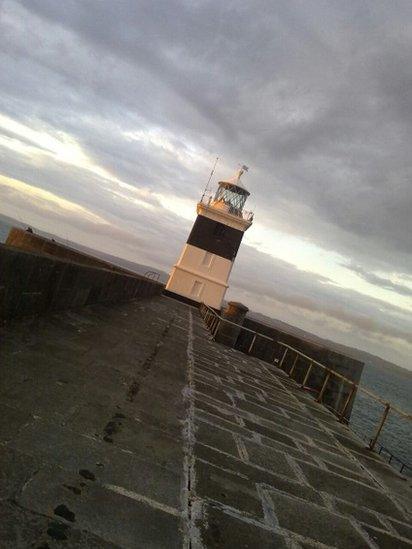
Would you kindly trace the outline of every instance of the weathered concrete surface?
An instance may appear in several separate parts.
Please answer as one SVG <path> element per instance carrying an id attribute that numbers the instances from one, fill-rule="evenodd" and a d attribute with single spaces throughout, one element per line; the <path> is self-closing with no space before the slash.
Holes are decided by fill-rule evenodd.
<path id="1" fill-rule="evenodd" d="M 333 416 L 296 387 L 293 382 L 267 364 L 210 341 L 196 310 L 173 300 L 161 298 L 108 307 L 100 305 L 20 323 L 4 333 L 1 346 L 0 423 L 0 548 L 99 547 L 149 548 L 198 547 L 224 548 L 339 547 L 410 547 L 411 531 L 407 508 L 410 503 L 410 484 L 368 451 Z"/>

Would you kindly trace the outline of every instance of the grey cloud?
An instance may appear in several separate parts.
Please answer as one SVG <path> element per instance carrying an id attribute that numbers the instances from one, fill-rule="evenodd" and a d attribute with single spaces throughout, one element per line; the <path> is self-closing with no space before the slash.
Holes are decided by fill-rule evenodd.
<path id="1" fill-rule="evenodd" d="M 264 181 L 255 183 L 256 194 L 268 192 L 303 201 L 323 220 L 337 229 L 334 241 L 329 244 L 323 233 L 312 230 L 311 238 L 326 246 L 348 246 L 347 234 L 370 242 L 369 255 L 378 256 L 382 248 L 410 254 L 410 164 L 407 144 L 412 134 L 410 119 L 398 111 L 412 112 L 409 90 L 410 73 L 408 58 L 412 38 L 404 33 L 401 14 L 367 2 L 362 10 L 357 4 L 312 3 L 305 9 L 295 2 L 280 2 L 276 6 L 240 4 L 237 10 L 220 3 L 212 8 L 209 4 L 135 3 L 98 4 L 93 11 L 85 5 L 66 3 L 63 10 L 53 2 L 25 2 L 28 9 L 74 33 L 88 45 L 78 51 L 79 58 L 67 56 L 68 64 L 57 65 L 55 55 L 53 69 L 74 85 L 80 69 L 82 87 L 119 102 L 118 108 L 133 108 L 156 121 L 232 156 L 245 154 L 245 160 L 264 168 Z M 101 73 L 96 67 L 89 79 L 82 73 L 91 69 L 89 47 L 101 52 Z M 36 55 L 37 62 L 51 64 L 46 55 Z M 388 41 L 382 44 L 381 33 L 388 35 Z M 402 3 L 401 8 L 408 14 L 411 8 Z M 122 71 L 115 69 L 116 55 Z M 105 76 L 111 67 L 113 78 Z"/>
<path id="2" fill-rule="evenodd" d="M 359 275 L 365 280 L 370 283 L 379 287 L 393 291 L 403 296 L 412 297 L 412 289 L 405 285 L 397 283 L 392 282 L 390 279 L 379 276 L 372 272 L 366 271 L 361 265 L 349 264 L 343 264 L 343 266 Z"/>
<path id="3" fill-rule="evenodd" d="M 297 236 L 343 256 L 366 281 L 410 298 L 403 284 L 391 285 L 384 275 L 377 277 L 374 272 L 412 275 L 411 220 L 412 206 L 410 144 L 412 137 L 412 71 L 409 59 L 412 37 L 405 22 L 412 19 L 412 3 L 399 0 L 388 4 L 371 1 L 286 1 L 249 3 L 150 1 L 89 2 L 31 0 L 1 3 L 3 36 L 0 40 L 0 88 L 4 113 L 29 126 L 36 119 L 73 136 L 95 162 L 131 185 L 196 200 L 208 175 L 207 161 L 218 154 L 231 166 L 243 161 L 252 167 L 247 180 L 259 223 Z M 191 225 L 162 210 L 154 198 L 152 213 L 118 197 L 101 178 L 78 169 L 49 160 L 39 167 L 23 157 L 7 153 L 0 156 L 1 173 L 27 181 L 87 207 L 120 228 L 151 244 L 125 248 L 118 234 L 119 254 L 145 254 L 145 260 L 167 269 L 178 254 Z M 402 333 L 411 325 L 406 313 L 353 292 L 334 287 L 327 279 L 317 278 L 242 248 L 232 279 L 238 291 L 270 296 L 305 309 L 339 318 L 354 327 L 366 326 L 370 318 L 370 333 Z M 180 153 L 187 154 L 187 143 L 194 143 L 202 153 L 202 161 L 187 165 L 163 148 L 125 139 L 124 131 L 157 129 L 163 130 Z"/>

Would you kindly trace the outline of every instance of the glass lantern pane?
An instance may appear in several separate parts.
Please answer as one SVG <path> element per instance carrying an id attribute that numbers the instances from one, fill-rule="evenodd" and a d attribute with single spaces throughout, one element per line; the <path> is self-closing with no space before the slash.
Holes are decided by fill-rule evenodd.
<path id="1" fill-rule="evenodd" d="M 241 215 L 241 212 L 246 200 L 247 196 L 246 194 L 241 194 L 241 193 L 226 187 L 221 186 L 218 190 L 216 194 L 216 200 L 220 200 L 224 202 L 229 208 L 229 213 L 236 215 Z"/>

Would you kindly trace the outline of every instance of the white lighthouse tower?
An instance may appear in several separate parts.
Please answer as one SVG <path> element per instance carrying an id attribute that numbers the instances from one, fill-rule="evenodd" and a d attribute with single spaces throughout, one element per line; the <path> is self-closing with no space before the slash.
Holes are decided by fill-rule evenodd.
<path id="1" fill-rule="evenodd" d="M 242 175 L 248 168 L 243 166 L 234 177 L 227 181 L 220 181 L 214 197 L 203 195 L 201 200 L 197 205 L 197 217 L 185 246 L 177 263 L 173 267 L 166 288 L 166 293 L 178 296 L 190 302 L 204 303 L 219 310 L 228 287 L 228 281 L 233 264 L 244 233 L 251 226 L 253 219 L 253 214 L 243 210 L 246 199 L 250 194 L 240 181 Z"/>

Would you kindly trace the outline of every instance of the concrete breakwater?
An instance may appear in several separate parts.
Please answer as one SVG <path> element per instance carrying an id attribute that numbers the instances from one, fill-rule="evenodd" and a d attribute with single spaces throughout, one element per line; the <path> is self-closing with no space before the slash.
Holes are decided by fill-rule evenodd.
<path id="1" fill-rule="evenodd" d="M 1 319 L 6 320 L 44 313 L 48 311 L 78 308 L 89 304 L 125 302 L 136 297 L 150 297 L 161 294 L 164 285 L 85 253 L 29 231 L 14 227 L 10 230 L 6 243 L 0 247 L 0 260 L 1 268 L 0 281 Z M 231 302 L 228 307 L 228 318 L 240 322 L 245 328 L 254 330 L 271 337 L 275 341 L 282 340 L 333 368 L 353 381 L 357 384 L 361 376 L 363 364 L 359 362 L 324 348 L 320 348 L 298 338 L 257 322 L 245 316 L 247 309 L 243 310 L 240 304 Z M 277 345 L 269 345 L 267 340 L 259 338 L 254 342 L 253 350 L 249 351 L 251 335 L 250 331 L 237 330 L 236 335 L 230 334 L 229 341 L 225 341 L 224 332 L 229 328 L 227 324 L 217 340 L 272 364 L 274 356 L 278 356 L 280 352 Z M 324 403 L 334 409 L 339 409 L 348 396 L 349 386 L 331 381 L 324 396 Z M 324 377 L 323 373 L 314 371 L 308 385 L 315 389 L 322 385 Z M 295 366 L 297 378 L 303 377 L 303 365 L 298 362 Z M 349 419 L 353 402 L 353 398 L 345 416 Z M 289 369 L 291 357 L 287 357 L 285 366 Z"/>
<path id="2" fill-rule="evenodd" d="M 91 264 L 89 258 L 57 257 L 67 252 L 54 244 L 40 253 L 6 245 L 0 246 L 0 289 L 2 320 L 24 319 L 6 324 L 1 331 L 0 362 L 3 374 L 0 389 L 0 547 L 50 547 L 61 543 L 76 547 L 191 547 L 195 548 L 288 547 L 357 547 L 410 547 L 410 482 L 386 465 L 327 410 L 272 364 L 211 340 L 197 309 L 159 295 L 164 287 L 153 280 Z"/>
<path id="3" fill-rule="evenodd" d="M 278 548 L 312 549 L 327 548 L 411 548 L 412 533 L 410 523 L 411 484 L 370 451 L 322 405 L 316 402 L 276 367 L 211 340 L 196 309 L 163 296 L 120 304 L 94 305 L 74 311 L 68 310 L 18 322 L 3 329 L 0 353 L 3 381 L 0 387 L 0 546 L 9 549 L 19 547 L 180 548 L 207 549 Z"/>

